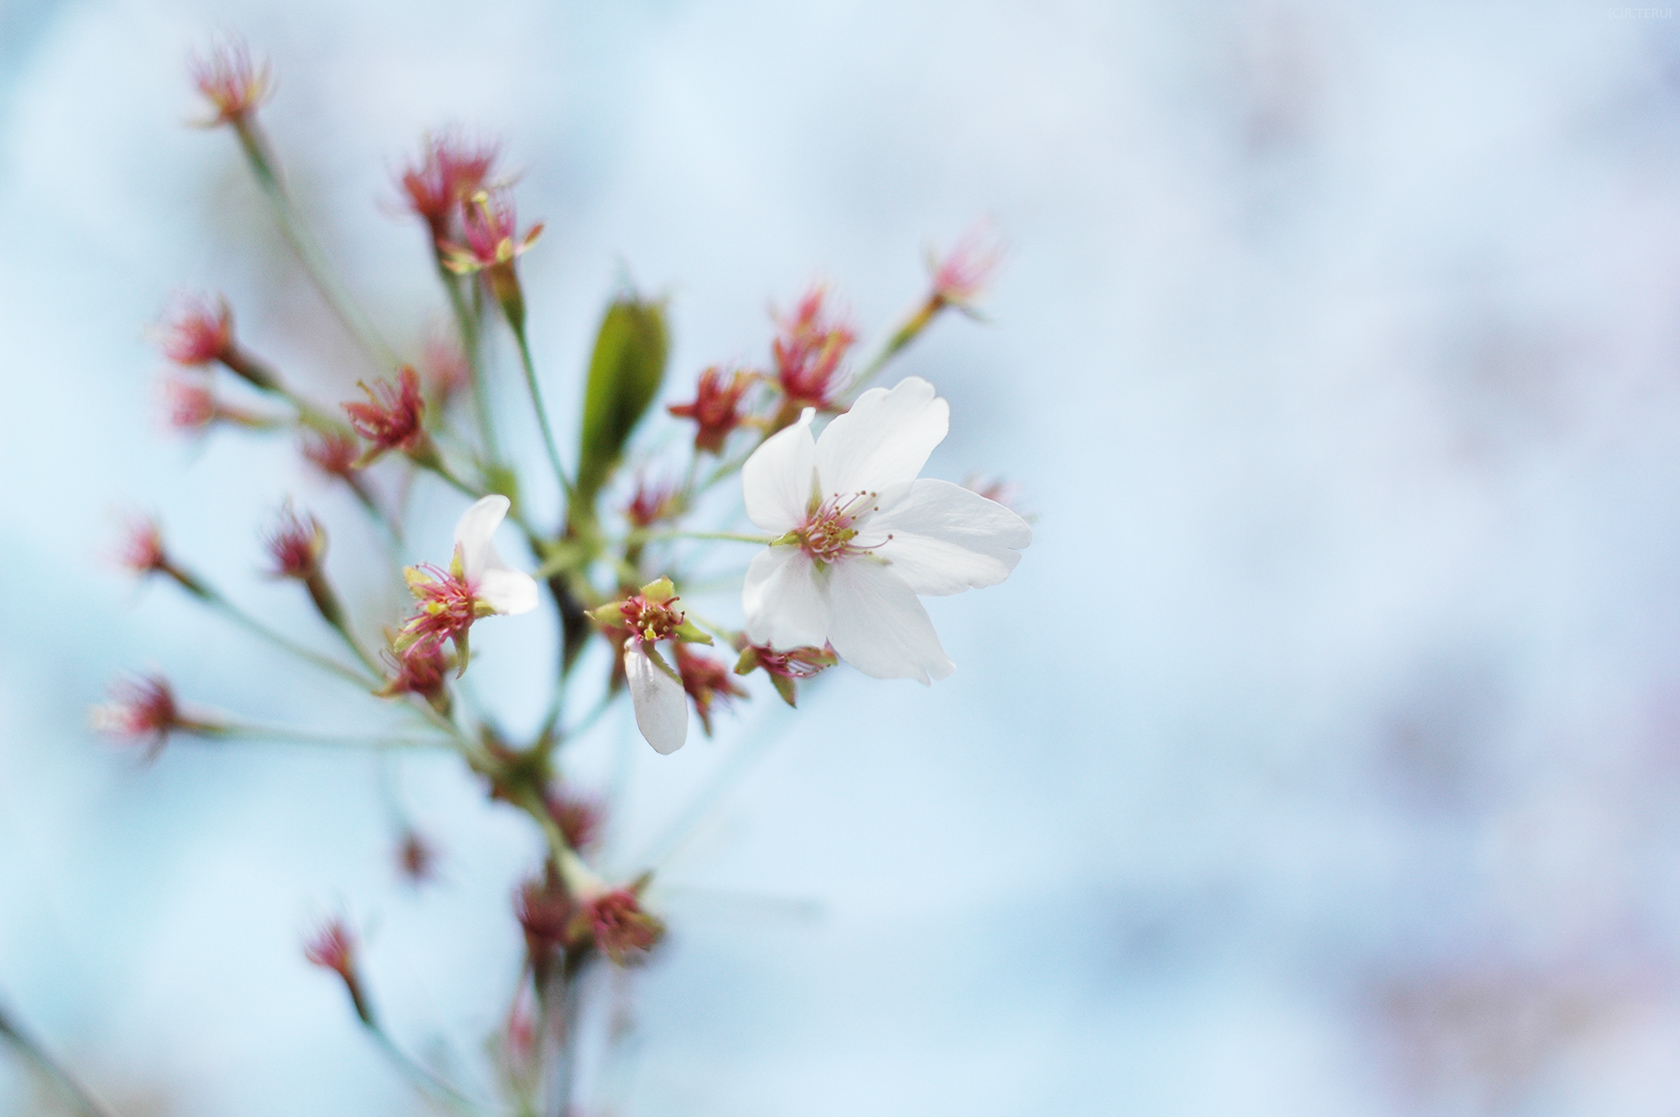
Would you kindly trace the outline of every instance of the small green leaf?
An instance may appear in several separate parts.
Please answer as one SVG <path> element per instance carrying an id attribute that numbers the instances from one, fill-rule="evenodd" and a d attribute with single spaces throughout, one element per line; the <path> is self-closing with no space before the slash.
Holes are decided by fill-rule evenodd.
<path id="1" fill-rule="evenodd" d="M 578 505 L 592 510 L 596 495 L 618 465 L 630 435 L 657 396 L 664 374 L 668 351 L 668 337 L 663 304 L 626 295 L 611 303 L 602 321 L 590 364 L 584 400 L 576 494 Z"/>

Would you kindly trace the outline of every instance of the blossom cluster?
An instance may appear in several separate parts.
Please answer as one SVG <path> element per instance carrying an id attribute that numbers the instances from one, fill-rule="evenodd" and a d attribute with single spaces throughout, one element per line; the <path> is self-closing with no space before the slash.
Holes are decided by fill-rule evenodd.
<path id="1" fill-rule="evenodd" d="M 393 711 L 412 730 L 398 741 L 270 726 L 184 705 L 161 674 L 121 682 L 94 716 L 99 729 L 157 753 L 171 737 L 430 745 L 455 751 L 495 800 L 522 812 L 545 840 L 545 855 L 508 904 L 525 946 L 526 970 L 500 1043 L 510 1053 L 507 1089 L 524 1099 L 572 1078 L 531 1062 L 577 1057 L 564 1006 L 594 965 L 627 966 L 648 958 L 664 939 L 655 863 L 609 872 L 597 858 L 606 805 L 567 779 L 568 749 L 594 718 L 565 720 L 578 690 L 626 698 L 642 736 L 661 755 L 681 749 L 694 721 L 710 736 L 719 713 L 749 698 L 754 675 L 793 707 L 801 684 L 842 662 L 871 678 L 934 681 L 955 670 L 920 598 L 994 585 L 1007 578 L 1032 536 L 1026 521 L 987 492 L 920 475 L 950 427 L 950 406 L 926 379 L 908 375 L 889 388 L 871 383 L 947 308 L 971 313 L 998 260 L 989 239 L 971 237 L 933 265 L 928 291 L 866 361 L 857 358 L 862 331 L 825 284 L 813 285 L 773 318 L 763 363 L 710 364 L 663 413 L 686 434 L 679 461 L 639 434 L 664 388 L 669 345 L 664 303 L 624 290 L 606 308 L 584 382 L 581 427 L 570 441 L 553 430 L 527 332 L 527 293 L 518 266 L 543 226 L 521 227 L 500 143 L 452 130 L 427 136 L 394 188 L 417 227 L 453 325 L 410 361 L 389 346 L 339 280 L 288 194 L 258 112 L 274 88 L 269 67 L 227 44 L 194 64 L 194 79 L 210 110 L 206 125 L 228 127 L 322 300 L 364 350 L 369 372 L 334 405 L 310 398 L 237 329 L 234 308 L 221 296 L 183 297 L 158 327 L 168 425 L 204 438 L 219 430 L 295 438 L 299 459 L 350 494 L 396 555 L 417 550 L 416 561 L 387 573 L 412 602 L 401 614 L 340 596 L 328 524 L 288 500 L 264 535 L 267 575 L 293 584 L 334 641 L 331 651 L 258 620 L 173 553 L 155 520 L 134 520 L 117 558 L 135 574 L 166 583 Z M 562 642 L 549 714 L 535 734 L 516 740 L 460 693 L 463 675 L 497 670 L 476 662 L 471 630 L 488 619 L 546 615 Z M 359 964 L 360 944 L 346 919 L 331 919 L 309 940 L 307 958 L 343 982 L 357 1016 L 393 1053 Z M 735 623 L 702 617 L 686 588 L 698 554 L 735 548 L 744 564 Z M 523 393 L 542 436 L 539 455 L 509 441 L 491 402 L 496 384 Z M 463 504 L 446 550 L 441 530 L 411 520 L 409 494 L 422 485 L 457 494 Z M 396 858 L 405 878 L 419 885 L 437 877 L 440 850 L 405 822 Z M 712 491 L 739 482 L 739 522 L 698 521 Z M 533 470 L 551 471 L 560 502 L 549 507 L 528 497 Z M 498 330 L 511 340 L 517 368 L 496 362 Z M 425 1067 L 423 1079 L 446 1098 L 454 1090 Z"/>

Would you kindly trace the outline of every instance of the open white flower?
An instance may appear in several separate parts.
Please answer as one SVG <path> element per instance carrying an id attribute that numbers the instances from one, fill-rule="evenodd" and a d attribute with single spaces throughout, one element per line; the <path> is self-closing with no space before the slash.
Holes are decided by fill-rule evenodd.
<path id="1" fill-rule="evenodd" d="M 503 495 L 488 495 L 477 501 L 462 515 L 455 528 L 455 546 L 448 570 L 426 565 L 406 569 L 405 579 L 418 604 L 418 611 L 403 625 L 393 646 L 400 655 L 418 643 L 434 647 L 444 639 L 454 639 L 461 652 L 462 670 L 466 664 L 465 645 L 467 630 L 476 619 L 493 614 L 516 615 L 536 609 L 540 593 L 533 577 L 509 566 L 494 548 L 493 535 L 510 509 L 510 501 Z"/>
<path id="2" fill-rule="evenodd" d="M 766 441 L 742 467 L 746 513 L 758 527 L 779 537 L 751 562 L 742 592 L 748 639 L 779 650 L 830 645 L 841 659 L 877 678 L 944 678 L 954 669 L 917 594 L 946 595 L 1003 581 L 1033 534 L 1024 519 L 1001 505 L 950 482 L 917 478 L 930 453 L 948 432 L 949 407 L 928 382 L 911 376 L 892 389 L 869 389 L 815 439 L 810 432 L 813 411 Z"/>
<path id="3" fill-rule="evenodd" d="M 528 574 L 509 566 L 494 547 L 493 536 L 512 506 L 508 497 L 494 493 L 479 499 L 463 513 L 455 528 L 454 541 L 464 580 L 478 600 L 496 614 L 517 615 L 535 610 L 539 602 L 539 589 L 535 580 Z"/>

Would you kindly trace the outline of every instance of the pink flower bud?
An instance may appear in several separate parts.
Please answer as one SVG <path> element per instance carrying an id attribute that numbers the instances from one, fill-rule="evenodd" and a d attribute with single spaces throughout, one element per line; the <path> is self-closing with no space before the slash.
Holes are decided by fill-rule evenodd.
<path id="1" fill-rule="evenodd" d="M 930 300 L 940 305 L 948 305 L 968 310 L 990 283 L 1003 257 L 1003 248 L 988 223 L 980 223 L 970 229 L 943 259 L 934 259 L 932 267 L 932 286 Z"/>
<path id="2" fill-rule="evenodd" d="M 447 267 L 459 274 L 469 274 L 508 265 L 532 246 L 544 229 L 541 223 L 534 225 L 521 237 L 518 233 L 516 213 L 511 194 L 501 189 L 492 191 L 480 189 L 460 208 L 465 243 L 450 243 L 444 247 Z"/>
<path id="3" fill-rule="evenodd" d="M 634 527 L 645 528 L 668 518 L 678 510 L 678 486 L 671 482 L 648 482 L 644 479 L 638 479 L 637 487 L 631 500 L 624 510 L 625 517 Z"/>
<path id="4" fill-rule="evenodd" d="M 203 431 L 222 414 L 216 401 L 208 379 L 194 374 L 164 375 L 158 382 L 166 423 L 177 432 L 191 433 Z"/>
<path id="5" fill-rule="evenodd" d="M 696 399 L 691 403 L 668 406 L 670 415 L 694 420 L 698 425 L 694 444 L 697 449 L 720 455 L 728 436 L 744 421 L 740 411 L 740 399 L 757 379 L 752 373 L 736 371 L 725 381 L 725 373 L 716 365 L 703 371 L 698 382 Z"/>
<path id="6" fill-rule="evenodd" d="M 124 531 L 116 552 L 116 559 L 123 567 L 138 575 L 168 571 L 170 564 L 165 551 L 160 528 L 156 521 L 148 517 L 141 516 L 132 518 L 125 524 Z"/>
<path id="7" fill-rule="evenodd" d="M 840 365 L 856 339 L 855 329 L 825 306 L 827 291 L 818 285 L 811 288 L 801 300 L 793 314 L 777 319 L 779 333 L 772 345 L 776 378 L 786 396 L 793 416 L 803 407 L 829 408 L 841 385 L 839 374 Z"/>
<path id="8" fill-rule="evenodd" d="M 396 382 L 383 379 L 375 381 L 374 385 L 358 384 L 368 396 L 368 402 L 347 402 L 342 405 L 354 429 L 372 445 L 359 463 L 364 465 L 390 449 L 409 451 L 417 449 L 426 437 L 423 422 L 425 404 L 417 375 L 412 367 L 403 366 Z"/>
<path id="9" fill-rule="evenodd" d="M 729 669 L 724 663 L 696 651 L 692 651 L 687 643 L 679 641 L 675 646 L 676 665 L 684 689 L 691 699 L 705 731 L 709 737 L 712 731 L 710 716 L 715 701 L 729 707 L 735 698 L 745 698 L 749 693 L 733 681 Z"/>
<path id="10" fill-rule="evenodd" d="M 216 110 L 216 117 L 204 123 L 209 127 L 225 123 L 242 123 L 271 93 L 271 75 L 268 63 L 254 64 L 248 48 L 243 42 L 229 41 L 213 45 L 207 56 L 194 55 L 188 64 L 191 76 L 199 91 Z"/>
<path id="11" fill-rule="evenodd" d="M 193 727 L 182 716 L 170 685 L 163 677 L 154 675 L 119 680 L 110 687 L 111 702 L 94 707 L 91 712 L 94 728 L 119 742 L 145 745 L 149 756 L 162 749 L 172 731 Z"/>
<path id="12" fill-rule="evenodd" d="M 490 173 L 499 152 L 499 145 L 492 141 L 470 141 L 456 132 L 426 137 L 420 160 L 406 169 L 399 179 L 410 210 L 427 223 L 435 243 L 443 243 L 450 232 L 451 220 L 470 199 L 487 185 Z"/>
<path id="13" fill-rule="evenodd" d="M 398 847 L 397 858 L 399 871 L 407 882 L 416 887 L 436 879 L 438 855 L 436 847 L 418 831 L 410 827 L 405 830 Z"/>
<path id="14" fill-rule="evenodd" d="M 664 922 L 644 910 L 635 892 L 629 889 L 618 889 L 597 897 L 587 905 L 586 914 L 595 945 L 616 964 L 623 966 L 641 962 L 665 935 Z"/>
<path id="15" fill-rule="evenodd" d="M 605 823 L 604 812 L 601 802 L 562 790 L 550 790 L 545 798 L 549 813 L 559 828 L 568 846 L 577 852 L 590 850 L 599 840 Z"/>
<path id="16" fill-rule="evenodd" d="M 222 359 L 232 352 L 232 312 L 225 300 L 187 297 L 180 299 L 156 330 L 159 348 L 168 360 L 183 366 L 200 366 Z"/>
<path id="17" fill-rule="evenodd" d="M 328 475 L 350 479 L 356 470 L 356 462 L 362 450 L 354 437 L 340 433 L 311 430 L 305 430 L 300 435 L 300 450 L 304 457 Z"/>
<path id="18" fill-rule="evenodd" d="M 306 513 L 301 518 L 288 501 L 282 508 L 276 528 L 266 539 L 266 547 L 274 563 L 270 571 L 273 576 L 306 580 L 318 573 L 327 542 L 324 528 L 313 516 Z"/>

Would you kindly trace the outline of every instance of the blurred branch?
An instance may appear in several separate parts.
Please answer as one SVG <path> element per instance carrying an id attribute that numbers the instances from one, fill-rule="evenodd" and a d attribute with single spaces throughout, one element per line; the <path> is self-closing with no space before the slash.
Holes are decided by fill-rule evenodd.
<path id="1" fill-rule="evenodd" d="M 67 1070 L 50 1057 L 39 1044 L 8 1016 L 4 1008 L 0 1008 L 0 1036 L 10 1041 L 24 1058 L 63 1092 L 83 1117 L 114 1117 L 113 1113 L 100 1102 Z"/>

